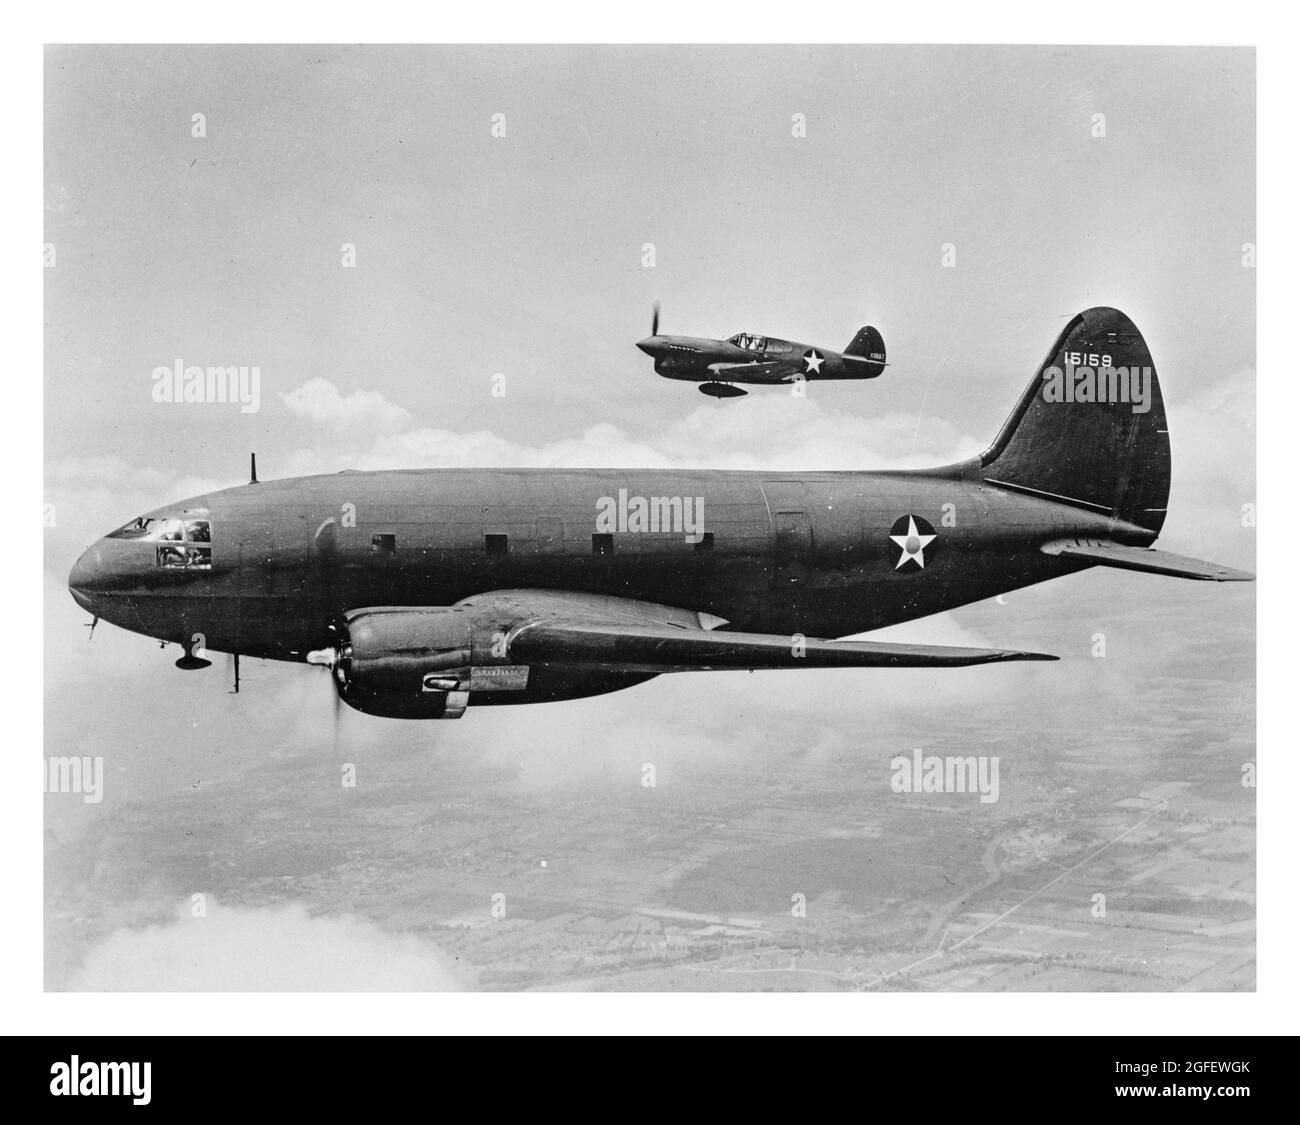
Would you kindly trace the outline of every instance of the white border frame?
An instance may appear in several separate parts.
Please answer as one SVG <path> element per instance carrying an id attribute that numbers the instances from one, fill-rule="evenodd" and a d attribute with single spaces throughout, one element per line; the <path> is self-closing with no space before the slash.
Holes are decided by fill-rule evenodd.
<path id="1" fill-rule="evenodd" d="M 1258 45 L 1259 226 L 1255 236 L 1271 286 L 1259 291 L 1260 440 L 1261 582 L 1269 603 L 1259 636 L 1259 745 L 1268 747 L 1258 798 L 1258 980 L 1253 994 L 683 994 L 588 995 L 578 994 L 47 994 L 42 991 L 42 806 L 31 761 L 42 747 L 41 617 L 40 558 L 18 534 L 4 557 L 4 678 L 10 737 L 5 740 L 6 772 L 18 781 L 0 792 L 1 871 L 8 917 L 0 935 L 0 1030 L 7 1034 L 180 1034 L 676 1033 L 1061 1034 L 1120 1035 L 1295 1033 L 1296 968 L 1290 945 L 1296 932 L 1295 823 L 1283 796 L 1295 789 L 1297 740 L 1282 704 L 1293 662 L 1292 595 L 1270 565 L 1272 558 L 1294 560 L 1284 507 L 1296 396 L 1281 329 L 1293 314 L 1279 274 L 1295 249 L 1292 107 L 1298 104 L 1291 38 L 1279 6 L 1248 3 L 1143 8 L 1133 3 L 1093 2 L 1082 21 L 1078 10 L 1017 3 L 969 5 L 941 1 L 909 12 L 859 9 L 841 3 L 757 4 L 718 9 L 668 0 L 652 8 L 508 3 L 435 17 L 406 3 L 269 5 L 235 0 L 217 9 L 156 2 L 104 5 L 68 0 L 54 8 L 10 14 L 3 71 L 15 173 L 3 179 L 4 215 L 18 234 L 5 271 L 5 305 L 18 354 L 6 380 L 6 479 L 19 481 L 17 530 L 36 518 L 43 463 L 41 409 L 43 348 L 36 248 L 28 226 L 42 212 L 43 42 L 834 42 L 1069 43 L 1084 29 L 1091 43 Z"/>

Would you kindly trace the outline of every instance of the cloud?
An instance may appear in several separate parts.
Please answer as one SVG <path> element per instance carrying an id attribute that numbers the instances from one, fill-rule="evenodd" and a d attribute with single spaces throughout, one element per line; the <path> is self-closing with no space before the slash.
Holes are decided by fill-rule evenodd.
<path id="1" fill-rule="evenodd" d="M 437 467 L 615 467 L 757 470 L 776 472 L 884 469 L 946 464 L 978 454 L 987 444 L 938 417 L 895 413 L 867 418 L 827 410 L 814 401 L 774 395 L 719 407 L 707 403 L 657 433 L 639 438 L 610 423 L 593 424 L 575 435 L 536 445 L 514 441 L 487 430 L 461 432 L 426 426 L 392 428 L 376 436 L 358 431 L 357 441 L 301 450 L 276 460 L 287 475 L 308 475 L 349 469 L 374 470 Z"/>
<path id="2" fill-rule="evenodd" d="M 68 985 L 72 991 L 452 991 L 461 987 L 440 951 L 415 936 L 391 934 L 356 916 L 314 917 L 299 903 L 276 908 L 222 907 L 209 897 L 205 917 L 192 918 L 188 905 L 181 907 L 174 922 L 138 930 L 119 929 L 90 953 Z"/>
<path id="3" fill-rule="evenodd" d="M 769 766 L 794 762 L 819 767 L 836 758 L 858 760 L 911 748 L 910 737 L 929 745 L 980 711 L 1006 712 L 1050 689 L 1056 693 L 1056 708 L 1084 717 L 1096 698 L 1073 701 L 1070 677 L 1054 665 L 1023 663 L 964 669 L 832 669 L 743 672 L 673 673 L 607 697 L 531 707 L 528 716 L 528 737 L 521 740 L 514 708 L 472 708 L 461 726 L 431 732 L 442 751 L 510 776 L 521 791 L 607 788 L 621 793 L 637 785 L 646 763 L 655 766 L 658 789 L 665 793 L 719 769 L 761 774 Z M 993 648 L 998 644 L 944 615 L 873 633 L 871 639 Z"/>
<path id="4" fill-rule="evenodd" d="M 356 430 L 391 430 L 409 424 L 411 416 L 407 410 L 387 400 L 381 393 L 373 391 L 357 391 L 344 396 L 330 380 L 318 377 L 309 380 L 293 390 L 279 395 L 287 410 L 295 416 L 340 433 Z"/>
<path id="5" fill-rule="evenodd" d="M 1249 569 L 1254 569 L 1254 528 L 1242 524 L 1243 505 L 1256 502 L 1256 374 L 1254 368 L 1244 368 L 1220 378 L 1211 387 L 1184 401 L 1166 400 L 1172 456 L 1172 478 L 1168 521 L 1162 532 L 1162 545 L 1168 549 L 1206 557 Z"/>

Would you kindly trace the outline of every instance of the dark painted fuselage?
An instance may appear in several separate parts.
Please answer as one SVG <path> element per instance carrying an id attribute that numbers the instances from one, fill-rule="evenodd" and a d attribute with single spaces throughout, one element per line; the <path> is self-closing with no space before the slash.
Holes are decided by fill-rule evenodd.
<path id="1" fill-rule="evenodd" d="M 339 474 L 250 484 L 183 501 L 149 514 L 157 519 L 203 512 L 212 532 L 210 569 L 163 568 L 149 540 L 105 537 L 88 549 L 69 578 L 74 595 L 86 609 L 123 628 L 183 644 L 200 632 L 208 649 L 296 661 L 327 642 L 331 613 L 361 606 L 445 606 L 486 591 L 527 588 L 607 594 L 683 607 L 724 618 L 731 629 L 837 637 L 928 615 L 1083 568 L 1083 564 L 1042 554 L 1040 544 L 1064 536 L 1102 536 L 1145 545 L 1155 534 L 1086 510 L 998 488 L 981 479 L 976 461 L 931 471 L 779 473 L 642 470 L 448 469 Z M 681 498 L 702 504 L 699 543 L 681 529 L 600 531 L 599 516 L 622 491 L 627 498 Z M 936 536 L 923 551 L 923 566 L 902 557 L 890 533 L 909 515 L 930 523 Z"/>
<path id="2" fill-rule="evenodd" d="M 655 335 L 638 342 L 636 346 L 654 359 L 654 371 L 665 378 L 690 382 L 716 381 L 727 384 L 779 385 L 798 380 L 808 381 L 869 379 L 877 377 L 883 369 L 883 354 L 880 362 L 818 346 L 768 337 L 748 337 L 752 346 L 738 346 L 734 341 L 684 336 Z"/>

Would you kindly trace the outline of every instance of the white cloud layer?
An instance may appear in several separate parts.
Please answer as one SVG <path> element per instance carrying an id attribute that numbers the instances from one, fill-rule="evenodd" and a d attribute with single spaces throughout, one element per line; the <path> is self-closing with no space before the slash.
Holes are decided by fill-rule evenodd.
<path id="1" fill-rule="evenodd" d="M 137 930 L 121 928 L 90 952 L 68 988 L 79 991 L 455 991 L 460 987 L 439 950 L 414 936 L 391 934 L 356 916 L 314 917 L 299 903 L 277 908 L 222 907 L 209 897 L 205 917 L 192 917 L 187 903 L 173 922 Z"/>
<path id="2" fill-rule="evenodd" d="M 309 380 L 293 390 L 279 395 L 286 409 L 294 416 L 339 433 L 357 430 L 391 430 L 410 423 L 410 413 L 403 408 L 388 401 L 383 394 L 373 391 L 358 391 L 345 395 L 328 379 L 318 377 Z"/>

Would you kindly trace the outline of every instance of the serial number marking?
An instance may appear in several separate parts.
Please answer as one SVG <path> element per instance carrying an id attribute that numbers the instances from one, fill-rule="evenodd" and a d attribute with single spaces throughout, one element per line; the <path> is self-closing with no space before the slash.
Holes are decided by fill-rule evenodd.
<path id="1" fill-rule="evenodd" d="M 1065 363 L 1070 366 L 1112 367 L 1112 357 L 1108 354 L 1104 354 L 1073 352 L 1066 352 L 1064 356 Z"/>

